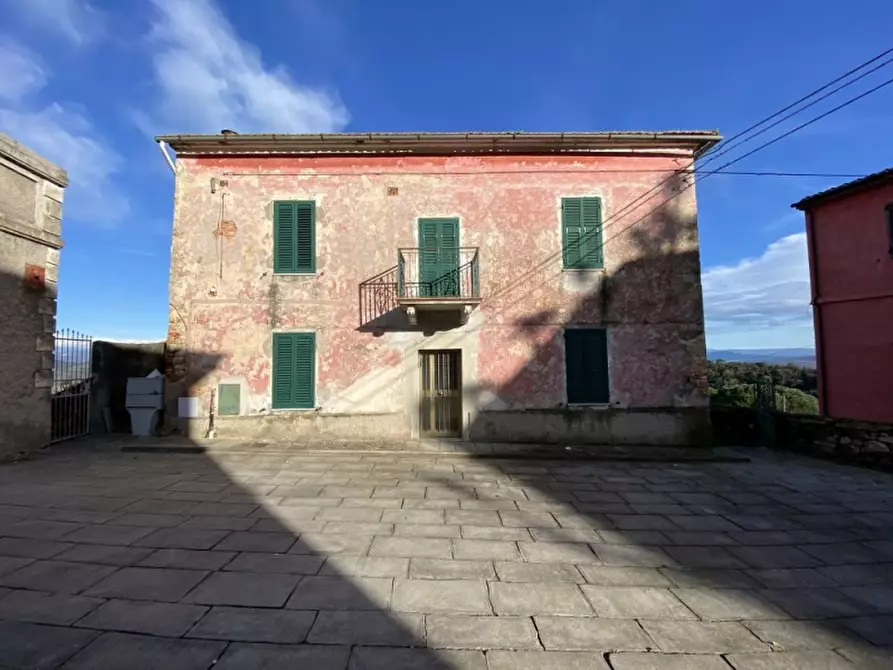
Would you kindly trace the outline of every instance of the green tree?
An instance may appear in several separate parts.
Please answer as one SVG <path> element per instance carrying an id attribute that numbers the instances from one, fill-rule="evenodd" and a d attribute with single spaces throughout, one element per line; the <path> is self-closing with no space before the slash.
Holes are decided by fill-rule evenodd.
<path id="1" fill-rule="evenodd" d="M 732 407 L 753 407 L 755 399 L 754 389 L 752 385 L 744 384 L 738 384 L 723 386 L 709 389 L 710 400 L 711 404 Z"/>
<path id="2" fill-rule="evenodd" d="M 777 409 L 790 413 L 809 414 L 818 414 L 819 410 L 818 402 L 817 398 L 798 389 L 780 386 L 782 387 L 776 387 L 776 401 Z"/>

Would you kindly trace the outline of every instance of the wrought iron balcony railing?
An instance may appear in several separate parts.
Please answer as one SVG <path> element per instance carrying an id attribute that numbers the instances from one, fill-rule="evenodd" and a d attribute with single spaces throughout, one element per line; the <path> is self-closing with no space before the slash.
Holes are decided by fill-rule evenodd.
<path id="1" fill-rule="evenodd" d="M 434 251 L 416 248 L 398 248 L 397 279 L 397 300 L 424 300 L 429 299 L 458 300 L 480 300 L 479 263 L 479 249 L 475 246 L 461 248 L 447 248 Z"/>

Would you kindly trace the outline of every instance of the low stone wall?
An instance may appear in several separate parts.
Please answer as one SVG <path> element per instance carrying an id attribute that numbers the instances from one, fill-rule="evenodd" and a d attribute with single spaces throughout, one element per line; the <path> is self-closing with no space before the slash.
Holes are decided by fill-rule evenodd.
<path id="1" fill-rule="evenodd" d="M 262 414 L 243 416 L 216 416 L 214 422 L 215 435 L 220 438 L 264 441 L 273 440 L 310 439 L 322 442 L 329 440 L 409 440 L 409 426 L 406 416 L 401 413 L 355 414 L 341 414 L 306 411 L 275 411 Z M 202 438 L 207 436 L 210 419 L 206 416 L 194 419 L 177 419 L 179 433 L 192 438 Z"/>
<path id="2" fill-rule="evenodd" d="M 636 409 L 590 408 L 581 407 L 548 410 L 500 411 L 481 411 L 468 430 L 469 438 L 474 441 L 564 444 L 679 446 L 701 446 L 709 444 L 711 431 L 708 408 L 662 408 Z"/>
<path id="3" fill-rule="evenodd" d="M 893 425 L 853 421 L 854 420 L 824 418 L 808 415 L 783 414 L 777 413 L 775 423 L 778 448 L 849 463 L 885 468 L 893 468 Z"/>
<path id="4" fill-rule="evenodd" d="M 713 444 L 717 446 L 761 446 L 764 442 L 757 419 L 755 411 L 751 408 L 739 407 L 711 406 L 710 413 L 713 436 Z"/>

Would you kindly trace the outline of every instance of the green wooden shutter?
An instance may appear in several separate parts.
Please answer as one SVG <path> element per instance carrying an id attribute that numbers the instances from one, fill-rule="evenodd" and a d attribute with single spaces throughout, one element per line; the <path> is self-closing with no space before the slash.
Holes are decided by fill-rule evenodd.
<path id="1" fill-rule="evenodd" d="M 440 253 L 440 278 L 437 289 L 437 296 L 459 296 L 459 278 L 458 274 L 459 260 L 459 223 L 457 219 L 443 219 L 439 221 Z"/>
<path id="2" fill-rule="evenodd" d="M 315 407 L 315 333 L 275 333 L 273 337 L 273 409 L 295 408 L 302 409 L 311 409 Z"/>
<path id="3" fill-rule="evenodd" d="M 564 267 L 568 269 L 595 269 L 602 268 L 604 264 L 602 230 L 602 204 L 600 198 L 562 198 L 562 238 Z"/>
<path id="4" fill-rule="evenodd" d="M 296 263 L 295 252 L 295 243 L 297 232 L 296 214 L 294 204 L 290 202 L 274 202 L 274 272 L 281 273 L 294 272 Z"/>
<path id="5" fill-rule="evenodd" d="M 440 261 L 438 231 L 438 223 L 436 219 L 419 219 L 419 268 L 420 296 L 432 296 L 434 283 L 440 275 Z"/>
<path id="6" fill-rule="evenodd" d="M 581 266 L 587 268 L 603 268 L 602 212 L 601 198 L 582 198 L 582 213 L 583 239 L 582 247 L 585 251 L 581 259 Z"/>
<path id="7" fill-rule="evenodd" d="M 563 253 L 564 267 L 570 269 L 576 269 L 581 267 L 582 252 L 581 243 L 583 235 L 582 204 L 579 198 L 563 198 L 562 203 L 562 213 Z"/>
<path id="8" fill-rule="evenodd" d="M 568 403 L 594 404 L 610 402 L 607 348 L 607 330 L 594 328 L 565 329 L 565 350 L 567 393 Z"/>
<path id="9" fill-rule="evenodd" d="M 295 343 L 295 355 L 293 397 L 293 407 L 309 409 L 315 407 L 315 376 L 314 371 L 315 365 L 315 335 L 311 333 L 299 333 L 293 335 Z"/>
<path id="10" fill-rule="evenodd" d="M 316 267 L 315 248 L 315 202 L 299 202 L 295 204 L 297 219 L 296 254 L 296 272 L 315 272 Z"/>
<path id="11" fill-rule="evenodd" d="M 285 273 L 316 272 L 315 241 L 315 203 L 311 201 L 275 201 L 274 206 L 274 272 Z"/>

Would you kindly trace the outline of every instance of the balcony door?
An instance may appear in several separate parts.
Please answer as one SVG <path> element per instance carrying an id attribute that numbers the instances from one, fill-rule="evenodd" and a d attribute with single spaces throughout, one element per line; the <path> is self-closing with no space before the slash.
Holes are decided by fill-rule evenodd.
<path id="1" fill-rule="evenodd" d="M 459 220 L 454 218 L 427 218 L 419 220 L 419 240 L 420 266 L 419 270 L 420 292 L 421 297 L 456 297 L 460 296 L 459 285 Z"/>

